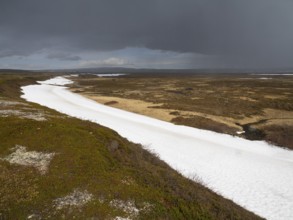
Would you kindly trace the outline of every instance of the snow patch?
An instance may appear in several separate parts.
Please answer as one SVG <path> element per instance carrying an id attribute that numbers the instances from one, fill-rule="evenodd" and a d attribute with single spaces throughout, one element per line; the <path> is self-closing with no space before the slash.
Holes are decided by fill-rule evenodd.
<path id="1" fill-rule="evenodd" d="M 72 84 L 73 82 L 73 81 L 60 76 L 58 77 L 56 77 L 48 80 L 42 81 L 37 81 L 38 83 L 48 85 L 52 85 L 61 86 L 69 84 Z"/>
<path id="2" fill-rule="evenodd" d="M 76 207 L 80 207 L 83 206 L 89 202 L 93 199 L 93 195 L 86 191 L 81 191 L 76 189 L 70 194 L 64 197 L 60 198 L 57 199 L 53 201 L 54 205 L 54 207 L 58 210 L 60 210 L 67 207 L 72 207 L 72 206 Z"/>
<path id="3" fill-rule="evenodd" d="M 69 77 L 79 77 L 79 74 L 70 74 Z"/>
<path id="4" fill-rule="evenodd" d="M 7 161 L 12 164 L 16 164 L 26 166 L 31 166 L 36 168 L 41 174 L 45 174 L 47 171 L 50 163 L 55 153 L 45 153 L 34 151 L 27 151 L 25 146 L 16 145 L 16 147 L 11 149 L 15 151 L 6 157 L 1 159 L 2 160 Z"/>
<path id="5" fill-rule="evenodd" d="M 90 121 L 111 128 L 130 141 L 141 144 L 148 150 L 155 153 L 164 161 L 186 177 L 191 178 L 198 177 L 206 186 L 243 207 L 265 218 L 270 219 L 282 220 L 293 219 L 293 151 L 287 150 L 270 145 L 263 141 L 250 141 L 242 138 L 184 126 L 177 125 L 103 105 L 71 92 L 63 87 L 42 84 L 22 87 L 23 93 L 22 97 L 28 101 L 40 104 L 71 116 Z"/>

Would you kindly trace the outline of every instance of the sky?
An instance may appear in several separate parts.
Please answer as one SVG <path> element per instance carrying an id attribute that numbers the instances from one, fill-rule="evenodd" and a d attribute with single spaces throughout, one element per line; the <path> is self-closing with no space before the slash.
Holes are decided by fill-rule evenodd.
<path id="1" fill-rule="evenodd" d="M 161 68 L 165 69 L 216 68 L 293 68 L 293 0 L 148 0 L 144 1 L 136 0 L 0 0 L 0 68 L 27 69 L 53 69 L 99 67 Z"/>

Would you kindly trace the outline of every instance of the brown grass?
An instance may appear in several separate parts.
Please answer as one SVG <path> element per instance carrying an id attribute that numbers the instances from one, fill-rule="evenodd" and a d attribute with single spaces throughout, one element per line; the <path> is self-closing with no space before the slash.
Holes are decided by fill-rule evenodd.
<path id="1" fill-rule="evenodd" d="M 269 142 L 274 144 L 278 146 L 284 146 L 288 148 L 293 150 L 293 126 L 277 125 L 269 125 L 264 128 L 266 135 L 265 139 Z"/>

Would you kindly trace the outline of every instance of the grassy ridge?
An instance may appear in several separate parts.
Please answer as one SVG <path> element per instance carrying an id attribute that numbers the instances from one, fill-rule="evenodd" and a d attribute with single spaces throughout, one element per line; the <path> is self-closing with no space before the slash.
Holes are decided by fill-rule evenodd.
<path id="1" fill-rule="evenodd" d="M 65 116 L 54 111 L 30 103 L 28 107 L 36 111 L 43 111 L 48 121 L 39 121 L 12 116 L 6 117 L 0 117 L 0 157 L 4 157 L 11 153 L 11 148 L 17 145 L 26 146 L 28 151 L 36 151 L 56 154 L 51 162 L 47 174 L 41 175 L 35 168 L 9 164 L 7 161 L 0 161 L 0 203 L 1 211 L 9 214 L 11 219 L 24 219 L 33 214 L 35 219 L 58 219 L 62 218 L 71 219 L 85 219 L 89 218 L 98 219 L 112 219 L 116 216 L 129 217 L 126 212 L 118 208 L 113 208 L 110 204 L 112 200 L 134 201 L 135 206 L 142 209 L 146 203 L 150 205 L 148 209 L 143 210 L 134 218 L 143 219 L 258 219 L 258 217 L 231 202 L 221 197 L 199 184 L 186 179 L 139 145 L 132 143 L 121 137 L 114 131 L 96 124 Z M 18 100 L 19 90 L 18 86 L 33 82 L 36 78 L 24 76 L 18 77 L 0 77 L 0 99 L 13 101 Z M 85 205 L 79 208 L 69 207 L 59 210 L 54 207 L 54 200 L 68 195 L 76 189 L 85 190 L 93 194 L 93 199 Z M 12 108 L 20 110 L 25 107 L 16 106 Z"/>

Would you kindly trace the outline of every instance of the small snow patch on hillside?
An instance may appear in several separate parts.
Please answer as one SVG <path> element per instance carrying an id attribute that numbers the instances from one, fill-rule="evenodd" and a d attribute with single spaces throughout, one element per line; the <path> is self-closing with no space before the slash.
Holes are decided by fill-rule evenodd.
<path id="1" fill-rule="evenodd" d="M 56 153 L 45 153 L 34 151 L 27 151 L 25 146 L 16 145 L 16 147 L 12 149 L 15 151 L 3 159 L 2 157 L 2 160 L 7 161 L 12 164 L 16 164 L 26 166 L 31 166 L 36 168 L 41 174 L 45 174 L 47 172 L 50 162 L 55 154 Z"/>
<path id="2" fill-rule="evenodd" d="M 60 210 L 66 207 L 70 207 L 74 206 L 76 207 L 80 207 L 91 201 L 93 199 L 93 195 L 89 193 L 86 191 L 74 190 L 74 192 L 64 197 L 54 200 L 54 207 L 58 210 Z"/>

